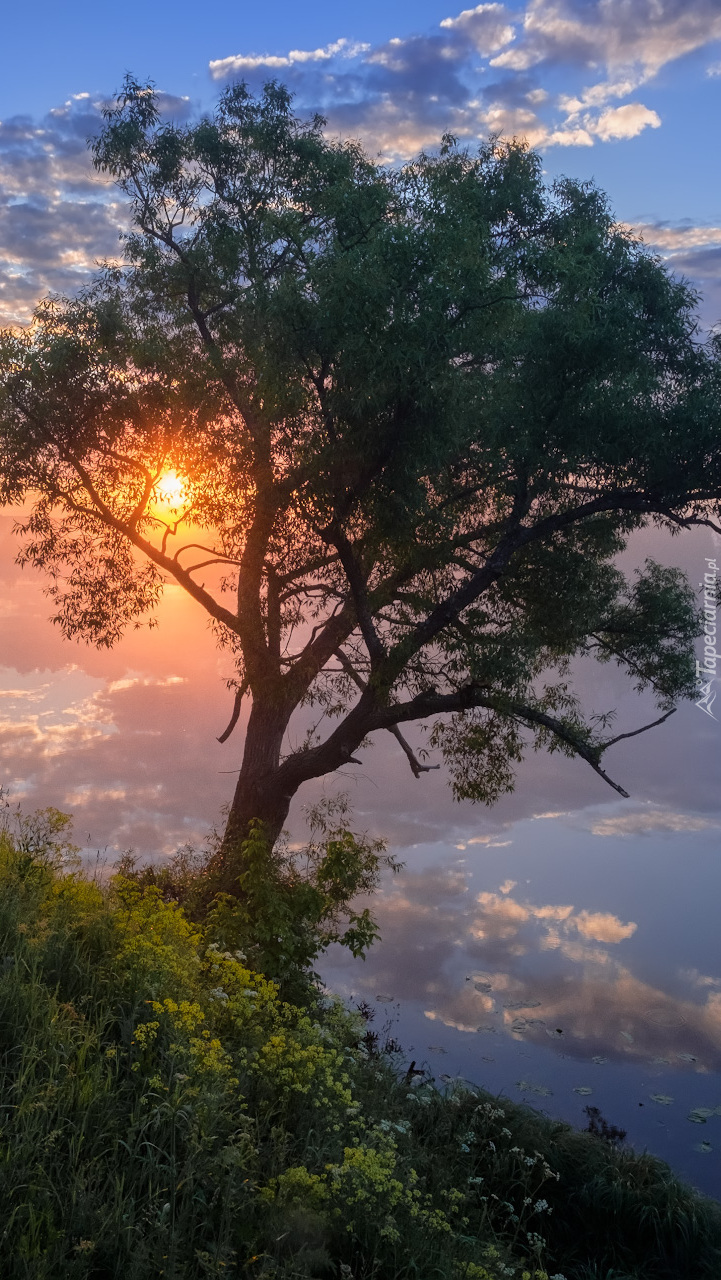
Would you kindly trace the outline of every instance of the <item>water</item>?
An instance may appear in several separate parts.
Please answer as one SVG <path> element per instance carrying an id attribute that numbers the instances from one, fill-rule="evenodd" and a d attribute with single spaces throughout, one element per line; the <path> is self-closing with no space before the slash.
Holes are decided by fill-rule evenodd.
<path id="1" fill-rule="evenodd" d="M 362 762 L 299 797 L 291 816 L 291 833 L 302 839 L 302 804 L 341 790 L 348 791 L 355 826 L 386 837 L 406 867 L 373 901 L 383 936 L 363 964 L 336 950 L 322 968 L 330 988 L 375 1004 L 377 1029 L 386 1025 L 419 1066 L 426 1063 L 437 1079 L 459 1075 L 585 1127 L 585 1106 L 598 1106 L 609 1122 L 626 1129 L 633 1146 L 657 1153 L 693 1184 L 721 1198 L 721 995 L 720 721 L 689 704 L 658 729 L 615 746 L 604 763 L 633 796 L 624 802 L 581 761 L 533 753 L 520 769 L 516 791 L 491 810 L 453 803 L 442 770 L 414 780 L 394 739 L 382 733 Z M 50 623 L 40 577 L 15 569 L 10 514 L 0 519 L 0 778 L 26 810 L 51 804 L 75 814 L 76 839 L 91 860 L 98 849 L 110 861 L 128 846 L 145 856 L 163 857 L 186 840 L 200 842 L 231 793 L 242 742 L 242 724 L 223 748 L 216 741 L 231 711 L 223 680 L 232 673 L 227 656 L 216 654 L 202 614 L 176 587 L 167 591 L 154 632 L 133 632 L 109 654 L 62 641 Z M 654 718 L 653 706 L 638 706 L 623 676 L 610 667 L 583 674 L 583 691 L 592 710 L 619 709 L 614 734 Z M 719 540 L 703 532 L 671 541 L 653 532 L 637 539 L 626 560 L 641 564 L 646 554 L 686 568 L 695 584 Z"/>
<path id="2" fill-rule="evenodd" d="M 718 924 L 721 889 L 718 831 L 710 826 L 691 831 L 627 835 L 610 834 L 625 815 L 591 808 L 560 817 L 536 817 L 512 825 L 500 840 L 458 848 L 434 842 L 407 851 L 408 864 L 375 904 L 383 938 L 362 963 L 335 948 L 322 967 L 328 988 L 376 1006 L 375 1029 L 387 1025 L 417 1066 L 427 1066 L 437 1080 L 460 1076 L 585 1128 L 587 1105 L 597 1106 L 608 1121 L 627 1130 L 629 1143 L 663 1157 L 687 1181 L 713 1195 L 721 1195 L 721 971 Z"/>

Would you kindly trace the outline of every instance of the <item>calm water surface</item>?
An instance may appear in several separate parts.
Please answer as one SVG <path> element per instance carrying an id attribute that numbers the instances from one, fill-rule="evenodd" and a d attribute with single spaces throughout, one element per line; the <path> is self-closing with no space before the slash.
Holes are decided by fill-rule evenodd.
<path id="1" fill-rule="evenodd" d="M 407 867 L 386 888 L 378 913 L 383 937 L 364 962 L 354 962 L 337 947 L 322 969 L 329 988 L 376 1006 L 375 1030 L 387 1025 L 409 1054 L 441 1081 L 457 1075 L 585 1128 L 584 1107 L 596 1105 L 609 1121 L 626 1129 L 632 1146 L 659 1154 L 695 1186 L 721 1196 L 721 971 L 718 923 L 721 889 L 718 833 L 707 829 L 634 838 L 614 833 L 614 815 L 580 811 L 563 819 L 542 817 L 514 824 L 501 840 L 458 848 L 436 843 L 409 850 Z"/>

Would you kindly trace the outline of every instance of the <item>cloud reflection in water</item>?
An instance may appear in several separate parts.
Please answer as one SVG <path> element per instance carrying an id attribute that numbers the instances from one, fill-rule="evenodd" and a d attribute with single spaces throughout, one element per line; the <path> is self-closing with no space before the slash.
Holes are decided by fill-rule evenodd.
<path id="1" fill-rule="evenodd" d="M 599 1056 L 620 1062 L 659 1063 L 705 1071 L 721 1071 L 721 979 L 686 972 L 682 994 L 670 993 L 636 973 L 617 949 L 637 932 L 638 925 L 607 911 L 595 911 L 565 903 L 536 903 L 508 879 L 495 891 L 471 892 L 471 874 L 463 868 L 435 866 L 423 871 L 405 871 L 399 884 L 389 885 L 378 911 L 383 943 L 369 963 L 369 972 L 355 970 L 359 984 L 369 996 L 377 989 L 392 990 L 398 1000 L 421 1001 L 426 1019 L 466 1033 L 495 1034 L 548 1047 L 550 1039 L 560 1041 L 564 1054 L 587 1061 Z"/>

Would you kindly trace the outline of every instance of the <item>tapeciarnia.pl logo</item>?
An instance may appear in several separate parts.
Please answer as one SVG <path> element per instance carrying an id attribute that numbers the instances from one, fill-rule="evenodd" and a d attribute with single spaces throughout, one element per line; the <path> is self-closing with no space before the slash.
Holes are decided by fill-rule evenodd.
<path id="1" fill-rule="evenodd" d="M 718 655 L 716 646 L 717 638 L 717 620 L 718 600 L 717 587 L 719 570 L 715 559 L 706 557 L 705 561 L 706 565 L 703 581 L 699 584 L 703 589 L 704 644 L 703 661 L 696 660 L 696 673 L 698 684 L 699 699 L 695 705 L 706 714 L 717 721 L 712 709 L 718 693 L 713 687 L 717 679 L 717 671 Z"/>

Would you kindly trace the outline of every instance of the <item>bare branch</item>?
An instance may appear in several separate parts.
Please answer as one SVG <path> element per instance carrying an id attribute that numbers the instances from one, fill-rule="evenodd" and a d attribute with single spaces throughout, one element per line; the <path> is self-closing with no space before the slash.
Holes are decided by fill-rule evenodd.
<path id="1" fill-rule="evenodd" d="M 230 720 L 227 727 L 217 739 L 218 742 L 222 744 L 230 737 L 238 721 L 243 697 L 247 691 L 249 682 L 246 678 L 241 685 L 235 692 L 234 702 Z"/>
<path id="2" fill-rule="evenodd" d="M 674 707 L 657 719 L 635 730 L 620 734 L 604 742 L 601 750 L 604 751 L 609 747 L 624 739 L 635 737 L 665 722 L 671 715 L 675 714 L 677 708 Z"/>
<path id="3" fill-rule="evenodd" d="M 441 764 L 430 765 L 424 764 L 419 761 L 413 750 L 397 726 L 391 726 L 388 730 L 399 743 L 407 758 L 413 775 L 418 779 L 422 773 L 433 771 L 440 770 Z"/>
<path id="4" fill-rule="evenodd" d="M 197 549 L 206 552 L 217 560 L 226 562 L 230 564 L 239 565 L 239 559 L 228 556 L 214 548 L 208 547 L 203 544 L 195 542 L 183 544 L 176 552 L 173 559 L 177 561 L 182 553 L 190 549 Z"/>

